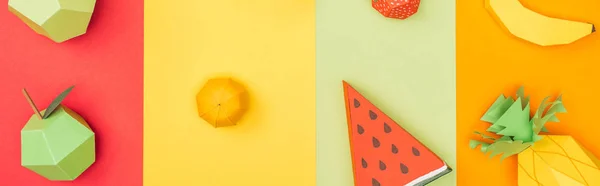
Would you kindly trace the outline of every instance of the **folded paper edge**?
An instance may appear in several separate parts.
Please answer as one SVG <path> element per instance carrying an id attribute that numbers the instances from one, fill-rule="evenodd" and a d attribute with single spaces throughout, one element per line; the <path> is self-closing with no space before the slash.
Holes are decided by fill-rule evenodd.
<path id="1" fill-rule="evenodd" d="M 407 184 L 405 185 L 408 186 L 422 186 L 434 181 L 435 180 L 453 171 L 452 170 L 445 162 L 443 166 L 420 177 L 414 180 Z"/>

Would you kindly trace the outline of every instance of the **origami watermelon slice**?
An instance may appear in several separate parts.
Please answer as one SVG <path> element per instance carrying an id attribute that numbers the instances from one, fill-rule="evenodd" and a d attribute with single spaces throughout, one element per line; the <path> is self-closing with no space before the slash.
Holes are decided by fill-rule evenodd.
<path id="1" fill-rule="evenodd" d="M 410 186 L 425 185 L 446 174 L 453 170 L 445 164 L 446 163 L 380 110 L 347 83 L 343 82 L 345 97 L 346 109 L 354 173 L 354 178 L 355 186 Z"/>

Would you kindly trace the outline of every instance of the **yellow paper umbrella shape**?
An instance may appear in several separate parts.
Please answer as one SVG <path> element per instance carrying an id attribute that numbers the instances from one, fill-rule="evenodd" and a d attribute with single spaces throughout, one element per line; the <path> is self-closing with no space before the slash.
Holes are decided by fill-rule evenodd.
<path id="1" fill-rule="evenodd" d="M 247 109 L 248 105 L 248 94 L 243 85 L 235 81 L 231 78 L 215 78 L 207 81 L 207 82 L 196 96 L 199 116 L 207 122 L 215 127 L 222 127 L 235 125 L 243 115 Z"/>

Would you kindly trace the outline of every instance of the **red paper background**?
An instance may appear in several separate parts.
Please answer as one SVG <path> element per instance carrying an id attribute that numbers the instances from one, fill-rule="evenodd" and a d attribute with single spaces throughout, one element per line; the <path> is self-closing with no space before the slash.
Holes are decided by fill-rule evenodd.
<path id="1" fill-rule="evenodd" d="M 97 0 L 96 8 L 87 34 L 60 44 L 38 35 L 8 11 L 7 0 L 0 0 L 0 186 L 81 186 L 142 186 L 143 76 L 143 0 Z M 25 86 L 40 109 L 44 109 L 54 97 L 72 84 L 75 88 L 63 103 L 84 117 L 96 132 L 97 158 L 95 163 L 74 182 L 52 182 L 20 166 L 20 130 L 33 113 L 20 91 Z"/>

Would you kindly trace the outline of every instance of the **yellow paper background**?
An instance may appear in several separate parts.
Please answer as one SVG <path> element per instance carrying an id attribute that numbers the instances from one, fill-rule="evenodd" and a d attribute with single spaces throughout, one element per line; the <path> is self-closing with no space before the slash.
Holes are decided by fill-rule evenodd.
<path id="1" fill-rule="evenodd" d="M 314 185 L 315 178 L 315 5 L 313 0 L 292 0 L 286 1 L 270 0 L 254 1 L 232 0 L 228 1 L 146 0 L 145 5 L 145 72 L 144 119 L 144 185 L 153 186 L 179 185 L 220 186 L 301 186 Z M 206 80 L 219 75 L 233 76 L 247 87 L 251 97 L 249 110 L 236 127 L 214 129 L 197 115 L 195 95 Z"/>

